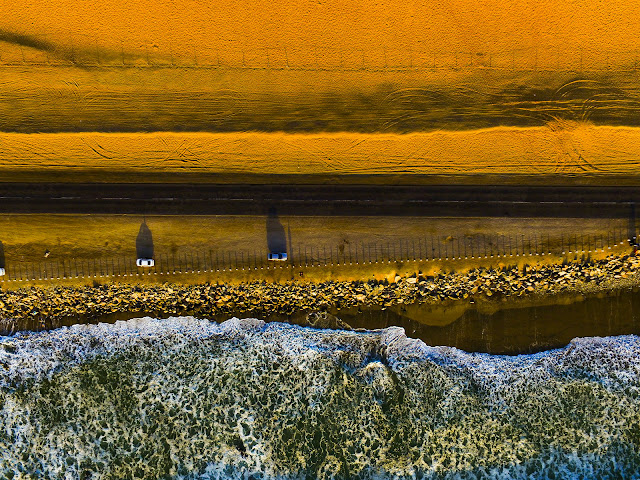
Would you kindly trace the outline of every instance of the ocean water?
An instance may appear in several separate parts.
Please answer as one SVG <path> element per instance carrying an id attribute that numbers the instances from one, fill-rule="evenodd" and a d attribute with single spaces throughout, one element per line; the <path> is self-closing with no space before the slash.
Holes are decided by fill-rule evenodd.
<path id="1" fill-rule="evenodd" d="M 565 348 L 535 354 L 510 357 L 468 353 L 449 347 L 434 347 L 407 337 L 401 328 L 362 332 L 318 330 L 251 319 L 232 319 L 220 324 L 188 317 L 160 320 L 145 318 L 112 324 L 80 325 L 46 332 L 0 337 L 0 474 L 1 478 L 120 479 L 132 478 L 201 479 L 292 479 L 369 478 L 505 479 L 640 478 L 640 338 L 633 336 L 575 339 Z"/>

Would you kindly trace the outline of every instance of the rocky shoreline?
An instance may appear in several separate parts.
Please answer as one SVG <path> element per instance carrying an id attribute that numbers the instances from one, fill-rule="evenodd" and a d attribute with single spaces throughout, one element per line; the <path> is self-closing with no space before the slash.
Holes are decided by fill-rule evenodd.
<path id="1" fill-rule="evenodd" d="M 147 285 L 114 284 L 79 287 L 28 288 L 0 292 L 0 329 L 5 333 L 21 329 L 25 322 L 38 325 L 43 328 L 59 319 L 76 317 L 88 322 L 109 315 L 126 312 L 146 312 L 158 316 L 186 314 L 208 318 L 236 312 L 244 312 L 257 317 L 268 314 L 289 315 L 298 312 L 317 312 L 344 308 L 378 306 L 385 308 L 402 304 L 427 303 L 435 304 L 446 301 L 484 299 L 507 302 L 510 297 L 540 297 L 566 293 L 592 294 L 640 285 L 640 256 L 624 255 L 583 263 L 576 263 L 480 269 L 457 273 L 441 273 L 432 277 L 417 273 L 409 277 L 396 276 L 393 280 L 378 280 L 343 282 L 334 281 L 317 283 L 290 282 L 284 283 L 250 282 L 237 285 L 211 283 L 190 285 L 169 284 Z"/>

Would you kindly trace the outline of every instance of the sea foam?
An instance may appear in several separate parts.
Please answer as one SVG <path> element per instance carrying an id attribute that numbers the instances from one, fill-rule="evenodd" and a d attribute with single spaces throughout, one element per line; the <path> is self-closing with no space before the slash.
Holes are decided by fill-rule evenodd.
<path id="1" fill-rule="evenodd" d="M 635 336 L 575 339 L 566 348 L 514 357 L 468 353 L 449 347 L 435 347 L 407 337 L 400 327 L 364 332 L 319 330 L 252 319 L 234 319 L 218 324 L 189 316 L 161 320 L 145 318 L 112 324 L 80 325 L 46 332 L 0 337 L 0 423 L 0 472 L 7 478 L 37 477 L 56 478 L 543 478 L 640 478 L 640 339 Z"/>

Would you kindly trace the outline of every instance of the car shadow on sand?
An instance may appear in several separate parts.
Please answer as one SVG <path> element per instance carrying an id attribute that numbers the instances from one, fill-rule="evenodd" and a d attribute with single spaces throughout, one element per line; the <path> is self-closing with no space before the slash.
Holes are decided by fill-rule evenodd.
<path id="1" fill-rule="evenodd" d="M 266 222 L 267 240 L 267 245 L 270 253 L 287 253 L 287 241 L 284 227 L 280 221 L 275 208 L 270 208 L 268 214 Z"/>
<path id="2" fill-rule="evenodd" d="M 154 257 L 154 250 L 153 237 L 151 231 L 147 225 L 146 220 L 141 223 L 136 240 L 136 254 L 137 258 L 146 258 L 150 259 Z"/>

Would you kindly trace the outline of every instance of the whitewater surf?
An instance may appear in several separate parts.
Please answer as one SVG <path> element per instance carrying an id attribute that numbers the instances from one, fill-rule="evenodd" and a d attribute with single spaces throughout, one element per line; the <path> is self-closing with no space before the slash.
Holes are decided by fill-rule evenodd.
<path id="1" fill-rule="evenodd" d="M 401 328 L 357 332 L 314 329 L 250 319 L 232 319 L 220 324 L 191 317 L 160 319 L 145 318 L 107 324 L 70 326 L 46 332 L 0 337 L 0 472 L 4 478 L 191 478 L 293 479 L 306 478 L 640 478 L 640 338 L 633 336 L 575 339 L 565 348 L 530 355 L 502 356 L 468 353 L 449 347 L 434 347 L 407 337 Z"/>

